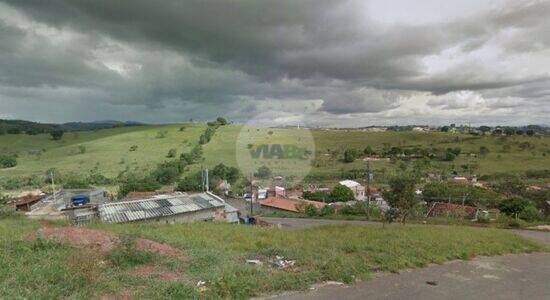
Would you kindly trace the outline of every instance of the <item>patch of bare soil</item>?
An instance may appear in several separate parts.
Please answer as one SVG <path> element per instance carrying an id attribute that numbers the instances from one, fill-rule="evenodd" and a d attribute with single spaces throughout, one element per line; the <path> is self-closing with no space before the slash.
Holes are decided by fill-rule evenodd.
<path id="1" fill-rule="evenodd" d="M 114 233 L 82 228 L 66 227 L 48 227 L 40 229 L 32 238 L 38 237 L 66 242 L 75 247 L 88 248 L 93 247 L 99 249 L 101 253 L 106 254 L 115 248 L 122 246 L 122 241 L 120 235 Z M 135 240 L 135 247 L 137 250 L 156 253 L 162 256 L 172 257 L 182 259 L 188 258 L 186 252 L 168 245 L 145 239 L 140 239 Z"/>
<path id="2" fill-rule="evenodd" d="M 168 271 L 154 265 L 144 265 L 134 270 L 131 274 L 139 277 L 148 278 L 158 278 L 164 280 L 164 281 L 175 282 L 181 279 L 182 277 L 181 275 L 173 272 Z"/>
<path id="3" fill-rule="evenodd" d="M 173 247 L 169 245 L 160 243 L 150 240 L 139 238 L 136 242 L 135 246 L 137 250 L 156 253 L 162 256 L 184 259 L 188 256 L 184 251 Z"/>

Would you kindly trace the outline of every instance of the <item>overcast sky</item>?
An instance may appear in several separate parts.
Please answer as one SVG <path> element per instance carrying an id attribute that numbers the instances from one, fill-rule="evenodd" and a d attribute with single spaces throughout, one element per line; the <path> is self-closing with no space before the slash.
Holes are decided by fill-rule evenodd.
<path id="1" fill-rule="evenodd" d="M 221 115 L 240 123 L 261 114 L 276 123 L 329 126 L 354 126 L 408 124 L 550 124 L 550 1 L 460 0 L 389 1 L 299 0 L 194 1 L 174 0 L 159 1 L 141 0 L 0 0 L 0 117 L 52 122 L 109 120 L 130 120 L 155 123 L 202 121 Z"/>

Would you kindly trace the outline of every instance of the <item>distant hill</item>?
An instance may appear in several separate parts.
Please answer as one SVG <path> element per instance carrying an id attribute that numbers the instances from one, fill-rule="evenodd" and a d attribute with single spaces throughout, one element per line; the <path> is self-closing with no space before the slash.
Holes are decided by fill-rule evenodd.
<path id="1" fill-rule="evenodd" d="M 147 124 L 137 122 L 129 121 L 125 122 L 115 121 L 98 121 L 94 122 L 71 122 L 58 125 L 60 128 L 66 131 L 84 131 L 93 130 L 106 129 L 118 127 L 122 127 L 141 126 Z"/>
<path id="2" fill-rule="evenodd" d="M 44 133 L 48 133 L 53 130 L 76 131 L 84 131 L 106 129 L 120 127 L 140 126 L 146 124 L 137 122 L 129 121 L 125 122 L 113 121 L 82 122 L 72 122 L 60 124 L 41 123 L 21 120 L 6 120 L 0 119 L 0 135 L 5 134 L 25 134 L 34 135 Z"/>

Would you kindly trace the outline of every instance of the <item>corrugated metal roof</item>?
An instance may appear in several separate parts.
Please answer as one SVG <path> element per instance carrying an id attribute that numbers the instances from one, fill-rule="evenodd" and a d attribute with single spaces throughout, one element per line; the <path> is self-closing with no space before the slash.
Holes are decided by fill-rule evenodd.
<path id="1" fill-rule="evenodd" d="M 219 200 L 218 198 L 206 193 L 191 195 L 158 195 L 152 198 L 114 203 L 103 204 L 98 207 L 100 218 L 103 222 L 114 223 L 118 223 L 141 220 L 192 212 L 213 208 L 220 208 L 225 206 L 225 203 Z"/>

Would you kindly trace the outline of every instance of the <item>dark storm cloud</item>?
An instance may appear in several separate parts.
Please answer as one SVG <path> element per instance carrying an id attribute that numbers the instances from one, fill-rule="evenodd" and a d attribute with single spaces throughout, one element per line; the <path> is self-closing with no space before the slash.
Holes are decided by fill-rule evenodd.
<path id="1" fill-rule="evenodd" d="M 0 20 L 0 96 L 11 103 L 27 94 L 25 99 L 40 98 L 40 88 L 48 87 L 47 94 L 53 97 L 80 97 L 79 101 L 89 101 L 114 105 L 135 105 L 158 111 L 159 116 L 168 110 L 210 116 L 231 109 L 235 117 L 259 109 L 255 101 L 268 101 L 324 100 L 318 110 L 332 114 L 375 113 L 395 108 L 401 99 L 417 92 L 426 92 L 443 96 L 454 91 L 471 90 L 495 94 L 505 90 L 514 94 L 498 96 L 528 97 L 548 94 L 547 86 L 538 83 L 548 81 L 548 71 L 517 75 L 511 71 L 485 70 L 481 63 L 484 58 L 468 59 L 468 55 L 497 43 L 501 53 L 521 53 L 543 51 L 550 43 L 547 19 L 550 14 L 550 1 L 511 2 L 499 9 L 437 23 L 421 22 L 414 24 L 382 24 L 369 18 L 364 1 L 319 0 L 239 1 L 220 1 L 208 0 L 186 1 L 38 0 L 0 0 L 28 17 L 31 23 L 26 27 Z M 466 57 L 464 62 L 434 72 L 425 58 L 441 55 L 446 49 L 456 49 L 456 56 Z M 510 32 L 526 32 L 512 39 L 495 41 L 495 37 Z M 35 30 L 40 25 L 53 28 L 44 34 Z M 36 87 L 31 92 L 20 90 L 25 87 Z M 58 37 L 64 34 L 70 35 L 66 40 Z M 508 102 L 502 102 L 503 107 L 510 107 Z"/>

